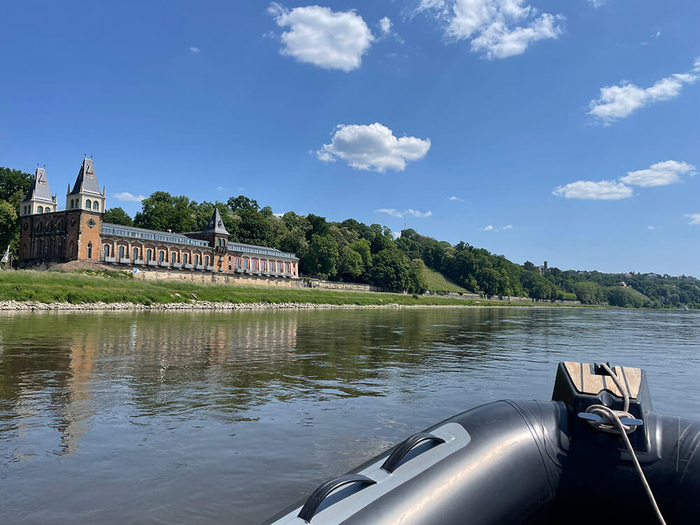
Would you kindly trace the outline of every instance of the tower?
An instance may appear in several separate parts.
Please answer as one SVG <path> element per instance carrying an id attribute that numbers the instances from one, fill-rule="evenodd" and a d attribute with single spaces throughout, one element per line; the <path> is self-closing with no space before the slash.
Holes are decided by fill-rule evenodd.
<path id="1" fill-rule="evenodd" d="M 72 192 L 69 184 L 66 199 L 66 210 L 69 211 L 76 209 L 87 210 L 102 214 L 105 212 L 105 207 L 106 189 L 100 190 L 95 173 L 94 164 L 92 159 L 84 158 L 80 170 L 73 187 Z"/>
<path id="2" fill-rule="evenodd" d="M 101 242 L 102 220 L 105 211 L 106 189 L 100 191 L 95 173 L 93 159 L 84 158 L 72 190 L 69 184 L 66 199 L 67 229 L 67 260 L 83 260 L 100 261 L 107 257 L 113 257 L 113 254 L 104 251 Z"/>
<path id="3" fill-rule="evenodd" d="M 51 195 L 46 172 L 44 168 L 37 167 L 32 185 L 20 205 L 20 217 L 36 214 L 51 213 L 57 211 L 56 195 Z"/>
<path id="4" fill-rule="evenodd" d="M 202 231 L 204 239 L 209 241 L 211 246 L 214 247 L 214 266 L 218 268 L 222 272 L 225 262 L 225 257 L 228 250 L 228 240 L 230 235 L 224 225 L 223 221 L 216 206 L 207 227 Z"/>

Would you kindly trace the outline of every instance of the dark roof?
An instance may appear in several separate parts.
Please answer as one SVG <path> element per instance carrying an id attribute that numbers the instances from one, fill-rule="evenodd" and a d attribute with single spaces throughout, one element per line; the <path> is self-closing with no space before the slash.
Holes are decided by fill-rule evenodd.
<path id="1" fill-rule="evenodd" d="M 37 168 L 32 184 L 23 201 L 26 202 L 33 199 L 47 202 L 54 203 L 49 186 L 46 171 L 44 168 Z"/>
<path id="2" fill-rule="evenodd" d="M 215 208 L 214 212 L 207 226 L 203 231 L 209 233 L 214 232 L 215 234 L 219 234 L 228 236 L 229 234 L 226 229 L 217 208 Z"/>
<path id="3" fill-rule="evenodd" d="M 95 173 L 93 160 L 86 158 L 83 161 L 72 191 L 71 190 L 70 195 L 75 195 L 80 193 L 91 194 L 98 196 L 103 196 L 99 188 Z"/>

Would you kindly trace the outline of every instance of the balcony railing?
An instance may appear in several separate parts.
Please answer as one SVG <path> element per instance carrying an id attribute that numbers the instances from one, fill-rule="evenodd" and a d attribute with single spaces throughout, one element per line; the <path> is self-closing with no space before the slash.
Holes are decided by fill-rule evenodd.
<path id="1" fill-rule="evenodd" d="M 174 263 L 172 264 L 173 268 L 180 268 L 182 267 L 181 263 Z"/>
<path id="2" fill-rule="evenodd" d="M 123 258 L 119 258 L 119 263 L 124 264 L 131 264 L 131 260 L 129 258 L 125 258 L 121 257 Z"/>
<path id="3" fill-rule="evenodd" d="M 194 265 L 192 264 L 186 264 L 184 265 L 185 269 L 193 269 L 194 267 Z"/>
<path id="4" fill-rule="evenodd" d="M 133 264 L 138 265 L 144 265 L 144 261 L 140 259 L 138 259 L 133 261 Z"/>
<path id="5" fill-rule="evenodd" d="M 105 262 L 114 263 L 116 263 L 116 259 L 115 257 L 111 257 L 105 256 L 104 259 Z"/>

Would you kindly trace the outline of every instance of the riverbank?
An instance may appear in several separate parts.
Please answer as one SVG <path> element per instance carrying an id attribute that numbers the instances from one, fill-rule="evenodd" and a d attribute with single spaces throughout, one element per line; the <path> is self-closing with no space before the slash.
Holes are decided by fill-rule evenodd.
<path id="1" fill-rule="evenodd" d="M 548 303 L 498 301 L 420 296 L 416 295 L 293 288 L 258 287 L 236 284 L 206 284 L 183 281 L 153 281 L 137 280 L 116 272 L 99 275 L 89 275 L 78 273 L 17 271 L 0 273 L 0 310 L 212 310 L 380 307 L 386 308 L 407 307 L 445 307 L 500 306 L 526 307 L 537 306 L 562 306 Z"/>

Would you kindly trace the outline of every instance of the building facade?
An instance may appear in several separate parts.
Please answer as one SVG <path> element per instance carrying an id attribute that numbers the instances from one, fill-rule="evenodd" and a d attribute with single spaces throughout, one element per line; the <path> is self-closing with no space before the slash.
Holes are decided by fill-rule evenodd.
<path id="1" fill-rule="evenodd" d="M 68 186 L 65 210 L 57 211 L 56 196 L 51 194 L 45 169 L 37 168 L 32 186 L 20 205 L 21 236 L 20 241 L 20 258 L 26 261 L 49 262 L 88 261 L 125 266 L 169 270 L 267 276 L 298 279 L 298 259 L 294 254 L 267 247 L 232 242 L 216 208 L 205 230 L 186 233 L 173 233 L 105 223 L 103 219 L 106 201 L 106 189 L 99 190 L 92 159 L 85 158 L 73 187 Z"/>

